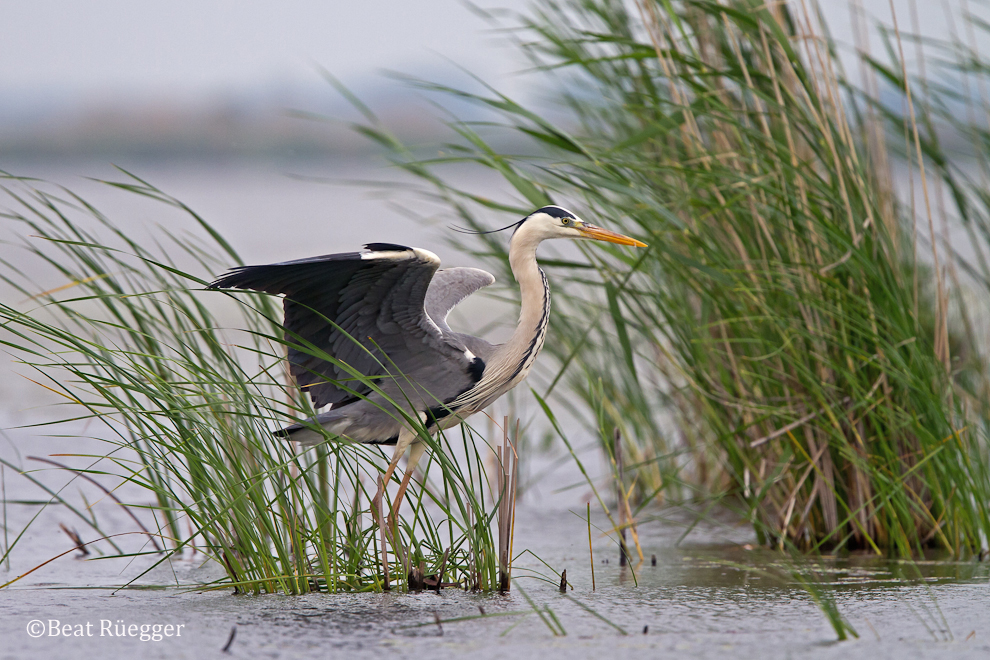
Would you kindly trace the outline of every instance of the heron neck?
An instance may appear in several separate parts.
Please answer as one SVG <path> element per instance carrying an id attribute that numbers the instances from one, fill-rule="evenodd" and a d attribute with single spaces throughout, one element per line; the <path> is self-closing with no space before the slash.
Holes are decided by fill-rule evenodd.
<path id="1" fill-rule="evenodd" d="M 522 361 L 521 366 L 527 370 L 542 346 L 549 315 L 549 291 L 545 277 L 536 260 L 536 249 L 541 241 L 528 235 L 521 227 L 510 242 L 509 259 L 511 270 L 520 288 L 521 305 L 518 325 L 511 338 L 504 346 L 508 355 L 515 356 Z"/>

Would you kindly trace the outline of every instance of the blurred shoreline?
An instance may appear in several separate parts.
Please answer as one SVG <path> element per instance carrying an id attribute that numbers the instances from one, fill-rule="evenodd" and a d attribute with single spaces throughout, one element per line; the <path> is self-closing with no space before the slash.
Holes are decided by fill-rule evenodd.
<path id="1" fill-rule="evenodd" d="M 138 102 L 93 101 L 89 102 L 25 102 L 19 110 L 0 113 L 0 150 L 5 162 L 59 158 L 95 160 L 125 156 L 159 159 L 186 158 L 264 158 L 321 159 L 358 155 L 370 152 L 370 142 L 350 129 L 346 123 L 335 119 L 355 114 L 343 102 L 329 102 L 315 91 L 307 94 L 261 95 L 191 100 L 148 99 Z M 442 127 L 425 112 L 397 112 L 394 101 L 383 105 L 383 119 L 405 138 L 415 142 L 431 139 Z"/>

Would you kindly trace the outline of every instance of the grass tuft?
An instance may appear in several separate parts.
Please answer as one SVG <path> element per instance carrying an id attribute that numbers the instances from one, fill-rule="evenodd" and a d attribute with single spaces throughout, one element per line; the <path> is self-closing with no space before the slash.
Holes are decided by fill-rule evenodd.
<path id="1" fill-rule="evenodd" d="M 240 262 L 232 247 L 200 217 L 178 201 L 134 176 L 109 185 L 176 207 L 192 219 L 198 229 L 191 237 L 158 227 L 155 250 L 146 249 L 97 210 L 70 191 L 6 175 L 2 185 L 12 209 L 2 214 L 14 224 L 35 276 L 63 283 L 47 290 L 7 263 L 0 270 L 0 278 L 27 299 L 22 308 L 0 304 L 1 343 L 18 361 L 18 371 L 59 398 L 66 413 L 38 428 L 69 425 L 70 434 L 82 424 L 97 423 L 106 454 L 37 459 L 75 478 L 95 481 L 132 516 L 148 543 L 138 554 L 164 553 L 145 572 L 190 548 L 204 552 L 222 567 L 227 577 L 213 586 L 248 593 L 378 591 L 402 585 L 406 570 L 385 574 L 377 557 L 391 555 L 392 565 L 420 566 L 438 578 L 484 590 L 497 589 L 500 569 L 491 530 L 494 514 L 484 506 L 487 484 L 482 454 L 487 446 L 469 428 L 433 439 L 420 424 L 416 427 L 432 451 L 420 484 L 410 487 L 406 510 L 387 548 L 371 515 L 371 492 L 388 462 L 378 447 L 334 441 L 303 452 L 271 432 L 314 413 L 284 372 L 285 340 L 277 298 L 248 293 L 231 296 L 204 289 L 213 276 Z M 41 486 L 96 533 L 116 556 L 133 554 L 61 494 Z M 16 547 L 24 533 L 4 542 L 3 562 Z M 112 493 L 135 498 L 152 504 L 129 505 Z M 374 389 L 378 385 L 354 374 Z M 16 472 L 24 467 L 4 462 Z"/>

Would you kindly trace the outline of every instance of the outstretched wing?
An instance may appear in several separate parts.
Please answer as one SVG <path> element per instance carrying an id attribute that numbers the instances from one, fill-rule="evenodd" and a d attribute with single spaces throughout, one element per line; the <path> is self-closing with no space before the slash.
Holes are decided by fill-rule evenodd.
<path id="1" fill-rule="evenodd" d="M 328 255 L 270 265 L 237 267 L 215 281 L 210 287 L 251 289 L 284 296 L 285 330 L 291 374 L 300 386 L 310 393 L 315 406 L 347 403 L 372 391 L 343 368 L 313 355 L 305 348 L 309 343 L 368 377 L 400 372 L 432 397 L 444 401 L 471 387 L 478 379 L 483 367 L 459 340 L 442 331 L 426 312 L 424 304 L 431 281 L 440 264 L 439 258 L 429 251 L 392 244 L 377 243 L 364 246 L 366 251 Z"/>
<path id="2" fill-rule="evenodd" d="M 452 332 L 446 322 L 446 318 L 451 310 L 464 299 L 478 290 L 495 283 L 495 276 L 483 270 L 472 268 L 458 267 L 438 270 L 434 276 L 427 292 L 425 300 L 425 308 L 428 314 L 437 326 L 445 333 Z"/>

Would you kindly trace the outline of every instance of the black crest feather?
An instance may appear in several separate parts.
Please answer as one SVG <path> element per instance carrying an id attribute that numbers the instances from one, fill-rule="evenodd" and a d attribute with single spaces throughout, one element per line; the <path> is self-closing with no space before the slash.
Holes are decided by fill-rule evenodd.
<path id="1" fill-rule="evenodd" d="M 543 213 L 555 218 L 577 218 L 573 213 L 559 206 L 553 205 L 549 205 L 540 208 L 522 219 L 516 222 L 495 230 L 481 231 L 474 230 L 456 226 L 451 227 L 456 232 L 477 235 L 482 235 L 496 233 L 512 228 L 517 229 L 529 218 L 539 213 Z"/>

